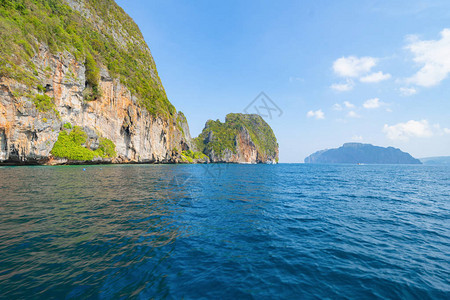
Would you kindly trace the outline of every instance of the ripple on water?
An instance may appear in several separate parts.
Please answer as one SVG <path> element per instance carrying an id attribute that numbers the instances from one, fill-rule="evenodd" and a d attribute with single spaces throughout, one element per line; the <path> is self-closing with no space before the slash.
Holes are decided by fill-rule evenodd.
<path id="1" fill-rule="evenodd" d="M 0 167 L 0 298 L 101 298 L 282 298 L 450 298 L 450 202 L 450 167 L 404 166 L 282 165 L 168 165 L 90 166 L 84 171 L 82 166 L 50 167 Z"/>

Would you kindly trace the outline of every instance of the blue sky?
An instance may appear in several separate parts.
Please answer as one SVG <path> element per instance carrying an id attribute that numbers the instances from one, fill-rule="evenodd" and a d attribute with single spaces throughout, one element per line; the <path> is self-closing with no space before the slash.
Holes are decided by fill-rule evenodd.
<path id="1" fill-rule="evenodd" d="M 305 157 L 320 149 L 337 147 L 346 142 L 356 141 L 378 145 L 398 147 L 416 157 L 450 155 L 450 1 L 207 1 L 139 0 L 131 1 L 119 0 L 118 3 L 138 24 L 151 50 L 164 86 L 171 102 L 187 116 L 192 136 L 198 136 L 208 119 L 223 119 L 227 113 L 243 111 L 263 90 L 284 113 L 266 117 L 278 138 L 281 162 L 302 162 Z"/>

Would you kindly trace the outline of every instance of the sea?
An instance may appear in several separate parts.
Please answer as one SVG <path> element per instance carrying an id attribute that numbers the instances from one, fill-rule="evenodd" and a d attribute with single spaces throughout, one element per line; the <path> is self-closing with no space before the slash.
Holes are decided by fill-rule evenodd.
<path id="1" fill-rule="evenodd" d="M 400 165 L 319 165 L 297 164 L 258 165 L 212 164 L 204 165 L 148 164 L 144 165 L 32 166 L 0 167 L 0 299 L 312 299 L 450 299 L 450 166 Z"/>

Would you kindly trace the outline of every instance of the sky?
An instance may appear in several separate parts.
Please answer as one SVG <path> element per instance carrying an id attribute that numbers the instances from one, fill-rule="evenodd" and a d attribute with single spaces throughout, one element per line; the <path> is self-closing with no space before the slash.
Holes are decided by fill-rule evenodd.
<path id="1" fill-rule="evenodd" d="M 273 130 L 279 142 L 280 162 L 303 162 L 305 157 L 318 150 L 338 147 L 347 142 L 358 142 L 397 147 L 416 157 L 445 156 L 450 154 L 450 1 L 318 1 L 235 1 L 117 0 L 118 4 L 133 18 L 140 28 L 155 60 L 159 74 L 169 99 L 188 119 L 191 134 L 194 138 L 200 133 L 208 119 L 224 121 L 226 114 L 233 112 L 260 113 Z M 266 97 L 258 97 L 262 91 Z"/>

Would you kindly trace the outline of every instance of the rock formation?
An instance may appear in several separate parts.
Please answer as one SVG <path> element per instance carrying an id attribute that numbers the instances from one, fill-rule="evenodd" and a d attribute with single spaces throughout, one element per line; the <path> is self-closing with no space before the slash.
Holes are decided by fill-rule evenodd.
<path id="1" fill-rule="evenodd" d="M 225 123 L 211 120 L 207 121 L 205 127 L 200 135 L 195 139 L 197 148 L 209 157 L 211 162 L 257 163 L 278 163 L 278 146 L 276 138 L 270 126 L 265 122 L 261 116 L 253 114 L 248 115 L 244 114 L 231 113 L 226 116 Z"/>
<path id="2" fill-rule="evenodd" d="M 79 62 L 68 52 L 53 56 L 46 47 L 41 46 L 37 55 L 33 58 L 36 66 L 40 69 L 48 69 L 47 73 L 38 74 L 38 78 L 45 89 L 41 94 L 50 98 L 54 104 L 53 108 L 47 111 L 40 111 L 33 102 L 34 95 L 29 95 L 29 87 L 13 79 L 2 77 L 0 83 L 0 159 L 5 162 L 24 163 L 42 163 L 51 158 L 51 151 L 65 123 L 82 127 L 91 136 L 99 136 L 112 140 L 116 147 L 117 157 L 113 158 L 114 162 L 172 162 L 172 149 L 177 148 L 184 150 L 190 149 L 191 140 L 186 119 L 180 112 L 168 118 L 152 115 L 138 103 L 137 98 L 117 79 L 111 78 L 106 69 L 102 69 L 99 84 L 99 89 L 102 96 L 94 101 L 85 101 L 83 95 L 85 88 L 85 65 Z M 60 163 L 67 162 L 67 158 L 55 160 Z"/>
<path id="3" fill-rule="evenodd" d="M 450 156 L 441 156 L 437 157 L 434 157 L 420 158 L 420 160 L 423 164 L 428 165 L 450 165 Z"/>
<path id="4" fill-rule="evenodd" d="M 305 158 L 305 163 L 348 163 L 355 164 L 359 163 L 372 164 L 422 164 L 419 160 L 414 158 L 409 154 L 404 152 L 399 149 L 391 147 L 386 148 L 382 147 L 374 146 L 370 144 L 354 143 L 345 143 L 341 148 L 322 150 L 317 152 Z"/>
<path id="5" fill-rule="evenodd" d="M 260 148 L 266 140 L 254 140 L 255 130 L 243 126 L 236 138 L 236 148 L 232 147 L 219 153 L 203 147 L 200 151 L 206 150 L 205 154 L 196 151 L 185 116 L 174 108 L 167 98 L 150 51 L 137 25 L 113 0 L 80 0 L 24 1 L 5 0 L 0 2 L 0 124 L 0 164 L 55 164 L 78 163 L 128 163 L 209 162 L 208 156 L 215 162 L 256 162 L 277 161 L 278 151 Z M 261 118 L 258 122 L 266 131 L 268 126 Z M 215 135 L 210 140 L 215 141 Z"/>

